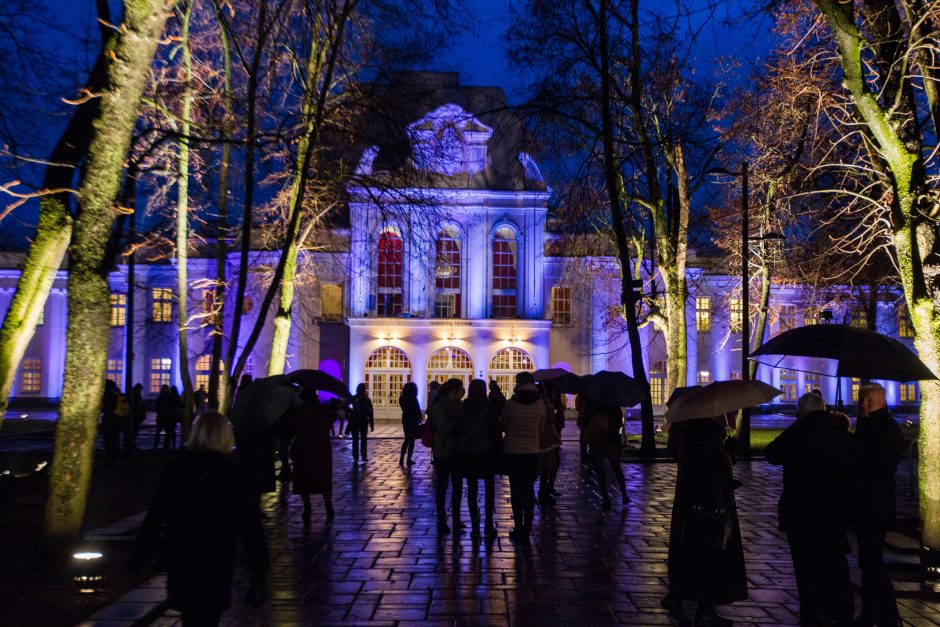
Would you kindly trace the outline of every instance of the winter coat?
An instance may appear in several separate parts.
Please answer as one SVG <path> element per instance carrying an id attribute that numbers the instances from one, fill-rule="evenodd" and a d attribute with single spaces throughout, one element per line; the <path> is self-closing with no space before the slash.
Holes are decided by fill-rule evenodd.
<path id="1" fill-rule="evenodd" d="M 448 398 L 442 398 L 437 400 L 431 409 L 430 420 L 433 431 L 432 454 L 434 458 L 455 459 L 458 454 L 458 437 L 460 401 Z"/>
<path id="2" fill-rule="evenodd" d="M 733 491 L 732 461 L 723 446 L 723 432 L 713 419 L 700 419 L 671 425 L 669 433 L 669 449 L 678 462 L 677 477 L 670 529 L 668 556 L 669 591 L 687 600 L 716 604 L 726 604 L 747 598 L 747 583 L 742 541 Z M 682 527 L 690 517 L 694 504 L 713 501 L 730 512 L 732 530 L 724 550 L 706 550 L 682 542 Z"/>
<path id="3" fill-rule="evenodd" d="M 894 527 L 896 518 L 896 491 L 895 480 L 897 468 L 904 451 L 903 431 L 885 407 L 866 416 L 857 418 L 856 436 L 860 444 L 862 456 L 862 494 L 858 522 L 860 527 L 877 530 L 889 530 Z"/>
<path id="4" fill-rule="evenodd" d="M 503 452 L 507 454 L 538 454 L 540 447 L 540 433 L 544 424 L 548 419 L 546 405 L 537 388 L 534 384 L 522 384 L 516 386 L 513 396 L 506 404 L 501 415 L 501 426 L 504 433 L 503 446 Z"/>
<path id="5" fill-rule="evenodd" d="M 458 445 L 460 453 L 468 455 L 491 454 L 495 452 L 494 440 L 499 436 L 500 432 L 499 424 L 493 414 L 488 399 L 468 398 L 461 403 L 459 414 L 459 430 Z"/>
<path id="6" fill-rule="evenodd" d="M 804 532 L 830 534 L 845 533 L 849 527 L 852 511 L 858 495 L 860 464 L 860 448 L 855 436 L 836 423 L 829 412 L 818 411 L 807 414 L 791 425 L 766 447 L 765 453 L 768 463 L 783 466 L 783 490 L 779 505 L 779 530 L 786 532 Z"/>
<path id="7" fill-rule="evenodd" d="M 278 434 L 279 422 L 275 422 L 263 431 L 259 432 L 242 433 L 236 430 L 236 458 L 239 465 L 243 468 L 249 492 L 257 494 L 276 491 L 275 466 L 275 448 L 274 444 Z"/>
<path id="8" fill-rule="evenodd" d="M 174 425 L 177 421 L 177 417 L 180 413 L 182 409 L 182 400 L 178 397 L 176 397 L 171 394 L 161 394 L 156 398 L 155 405 L 156 420 L 158 424 Z"/>
<path id="9" fill-rule="evenodd" d="M 352 396 L 351 408 L 348 414 L 348 421 L 347 430 L 351 432 L 354 431 L 365 431 L 370 428 L 374 429 L 374 417 L 373 404 L 367 395 L 358 395 Z"/>
<path id="10" fill-rule="evenodd" d="M 402 425 L 405 438 L 414 439 L 421 437 L 422 417 L 422 412 L 416 396 L 401 396 L 399 402 L 402 412 Z"/>
<path id="11" fill-rule="evenodd" d="M 293 463 L 292 490 L 295 494 L 305 495 L 314 494 L 332 494 L 332 461 L 331 426 L 334 418 L 327 405 L 316 403 L 305 403 L 302 407 L 289 413 L 287 423 L 289 432 L 295 436 L 290 447 L 290 456 Z"/>
<path id="12" fill-rule="evenodd" d="M 247 491 L 244 476 L 231 457 L 220 453 L 184 451 L 166 465 L 152 502 L 140 530 L 137 543 L 131 557 L 131 567 L 137 569 L 157 555 L 161 567 L 167 570 L 167 594 L 169 606 L 184 613 L 220 614 L 231 605 L 231 588 L 237 540 L 241 539 L 252 575 L 261 577 L 267 567 L 268 557 L 258 509 Z"/>

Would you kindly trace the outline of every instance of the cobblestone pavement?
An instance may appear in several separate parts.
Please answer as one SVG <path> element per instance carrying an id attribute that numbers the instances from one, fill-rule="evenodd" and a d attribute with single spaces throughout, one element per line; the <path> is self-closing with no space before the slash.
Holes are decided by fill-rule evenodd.
<path id="1" fill-rule="evenodd" d="M 335 521 L 328 525 L 316 496 L 310 527 L 302 525 L 300 499 L 283 490 L 265 499 L 266 527 L 271 552 L 270 597 L 266 605 L 252 610 L 241 604 L 247 584 L 245 571 L 236 575 L 235 604 L 222 620 L 227 625 L 354 624 L 511 624 L 568 625 L 597 624 L 672 625 L 658 604 L 666 588 L 666 543 L 676 466 L 668 463 L 624 463 L 632 503 L 623 507 L 612 490 L 613 510 L 605 515 L 592 473 L 580 465 L 576 441 L 565 440 L 558 489 L 562 495 L 553 511 L 537 511 L 531 547 L 516 546 L 506 535 L 512 526 L 507 481 L 498 479 L 497 517 L 498 539 L 476 543 L 468 536 L 437 536 L 429 450 L 416 444 L 416 465 L 407 470 L 398 467 L 398 426 L 382 425 L 370 441 L 369 462 L 353 466 L 348 439 L 334 440 Z M 780 470 L 761 461 L 739 464 L 734 473 L 745 485 L 736 493 L 746 551 L 750 599 L 719 610 L 740 625 L 796 625 L 798 607 L 790 560 L 783 537 L 776 531 L 776 509 L 781 479 Z M 85 625 L 177 624 L 178 614 L 154 605 L 163 598 L 163 577 L 156 577 L 146 587 L 135 590 L 90 619 Z M 914 625 L 940 625 L 940 602 L 918 591 L 916 584 L 899 582 L 901 612 Z M 916 542 L 893 533 L 891 560 L 903 575 L 917 563 Z M 853 560 L 853 579 L 859 581 Z"/>

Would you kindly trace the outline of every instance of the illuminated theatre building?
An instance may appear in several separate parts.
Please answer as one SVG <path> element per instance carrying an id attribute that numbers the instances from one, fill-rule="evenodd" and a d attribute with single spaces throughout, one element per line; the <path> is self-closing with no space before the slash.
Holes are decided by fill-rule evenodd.
<path id="1" fill-rule="evenodd" d="M 405 130 L 411 151 L 394 172 L 386 169 L 382 146 L 365 149 L 358 164 L 359 184 L 348 188 L 348 225 L 331 229 L 328 244 L 302 253 L 301 268 L 312 268 L 313 278 L 300 283 L 296 298 L 286 369 L 321 368 L 345 379 L 352 389 L 364 382 L 380 417 L 400 417 L 397 401 L 403 383 L 414 380 L 423 400 L 430 380 L 494 378 L 509 396 L 517 371 L 558 366 L 582 374 L 604 369 L 631 372 L 630 349 L 621 323 L 611 321 L 619 298 L 619 270 L 614 257 L 573 255 L 560 244 L 560 234 L 547 227 L 550 192 L 533 158 L 514 149 L 518 127 L 505 113 L 487 114 L 479 111 L 498 111 L 503 97 L 497 89 L 458 86 L 456 74 L 437 74 L 446 96 L 420 110 Z M 709 272 L 706 261 L 691 259 L 689 271 L 687 385 L 740 377 L 740 282 L 736 277 Z M 179 385 L 174 267 L 167 263 L 136 265 L 134 381 L 144 383 L 145 396 L 153 397 L 163 383 Z M 21 364 L 12 399 L 14 406 L 58 399 L 62 386 L 66 316 L 65 271 L 60 274 L 44 310 L 44 317 Z M 123 386 L 127 291 L 126 267 L 112 273 L 112 338 L 107 375 Z M 807 309 L 799 286 L 773 287 L 768 337 L 786 328 L 816 321 L 821 308 Z M 784 390 L 780 403 L 792 403 L 804 392 L 819 386 L 830 400 L 835 396 L 835 380 L 804 373 L 760 367 L 758 377 Z M 664 410 L 665 342 L 652 323 L 640 329 L 642 349 L 657 412 Z M 197 388 L 208 383 L 210 341 L 205 328 L 191 331 L 191 371 Z M 905 312 L 893 301 L 878 304 L 878 326 L 880 331 L 903 339 L 912 336 Z M 258 377 L 266 373 L 273 325 L 268 324 L 251 356 L 247 371 Z M 6 309 L 15 286 L 17 256 L 8 256 L 0 275 L 0 309 Z M 887 383 L 890 405 L 917 404 L 916 384 Z M 825 306 L 838 319 L 863 324 L 862 312 L 838 297 Z M 241 339 L 246 339 L 262 298 L 257 287 L 246 303 Z M 190 259 L 192 281 L 213 276 L 215 260 L 208 257 Z M 271 265 L 277 253 L 255 251 L 252 264 Z M 843 396 L 848 402 L 857 391 L 858 381 L 842 380 Z M 192 314 L 198 313 L 204 291 L 191 288 Z M 237 258 L 230 256 L 229 277 L 236 275 Z M 388 181 L 406 181 L 398 188 Z"/>

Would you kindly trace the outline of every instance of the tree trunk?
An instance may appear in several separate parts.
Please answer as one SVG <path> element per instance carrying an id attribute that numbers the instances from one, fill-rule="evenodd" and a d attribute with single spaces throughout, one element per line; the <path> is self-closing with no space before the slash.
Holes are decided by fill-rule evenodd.
<path id="1" fill-rule="evenodd" d="M 181 430 L 181 440 L 185 442 L 189 436 L 194 410 L 194 392 L 189 363 L 188 340 L 189 312 L 188 301 L 188 194 L 190 152 L 190 139 L 192 99 L 191 89 L 192 73 L 192 59 L 189 44 L 189 31 L 193 4 L 191 0 L 186 6 L 183 14 L 181 38 L 183 79 L 181 122 L 178 157 L 176 224 L 176 243 L 179 353 L 179 369 L 183 387 L 183 412 Z"/>
<path id="2" fill-rule="evenodd" d="M 68 288 L 69 313 L 64 384 L 50 477 L 50 494 L 46 505 L 44 529 L 48 550 L 63 550 L 78 538 L 83 519 L 94 451 L 94 440 L 101 404 L 110 332 L 109 284 L 105 255 L 115 215 L 114 202 L 119 190 L 124 163 L 137 117 L 142 93 L 149 75 L 149 67 L 165 25 L 172 0 L 137 0 L 124 3 L 124 21 L 113 40 L 106 63 L 108 86 L 100 95 L 100 112 L 94 123 L 94 136 L 90 145 L 82 182 L 79 188 L 79 208 L 75 218 L 73 238 L 69 248 L 70 260 Z"/>

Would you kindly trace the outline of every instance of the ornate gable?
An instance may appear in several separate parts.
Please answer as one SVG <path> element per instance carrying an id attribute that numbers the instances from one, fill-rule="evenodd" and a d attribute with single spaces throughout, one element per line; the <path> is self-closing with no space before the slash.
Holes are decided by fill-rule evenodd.
<path id="1" fill-rule="evenodd" d="M 412 160 L 416 169 L 449 176 L 460 174 L 475 174 L 484 170 L 487 163 L 487 143 L 493 133 L 493 129 L 483 124 L 471 114 L 455 104 L 445 104 L 408 126 L 408 133 L 412 146 Z"/>

